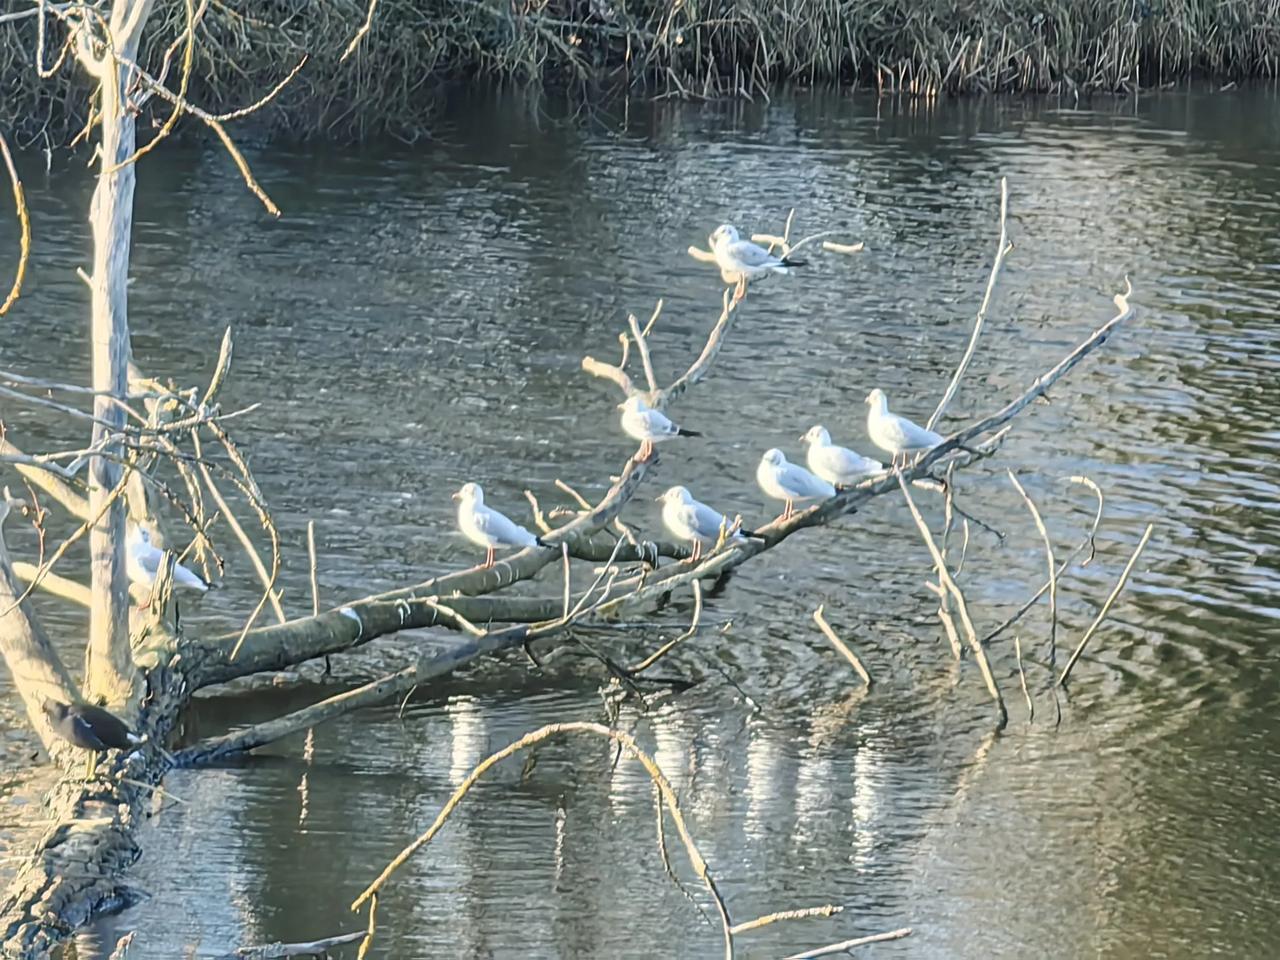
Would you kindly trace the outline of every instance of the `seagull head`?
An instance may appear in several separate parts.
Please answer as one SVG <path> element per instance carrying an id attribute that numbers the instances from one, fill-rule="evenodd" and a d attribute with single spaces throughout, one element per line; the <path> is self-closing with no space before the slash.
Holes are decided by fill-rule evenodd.
<path id="1" fill-rule="evenodd" d="M 640 394 L 632 394 L 624 402 L 617 405 L 617 409 L 630 412 L 639 412 L 648 409 L 644 399 Z"/>
<path id="2" fill-rule="evenodd" d="M 713 248 L 725 244 L 736 243 L 739 239 L 739 234 L 736 228 L 729 224 L 722 224 L 715 229 L 710 238 L 711 244 Z"/>
<path id="3" fill-rule="evenodd" d="M 781 450 L 777 448 L 771 448 L 764 453 L 762 457 L 762 462 L 775 466 L 781 466 L 787 463 L 785 456 Z"/>
<path id="4" fill-rule="evenodd" d="M 887 398 L 881 389 L 875 388 L 866 397 L 865 402 L 874 408 L 884 411 L 888 409 Z"/>
<path id="5" fill-rule="evenodd" d="M 814 425 L 799 439 L 807 445 L 812 445 L 816 444 L 825 446 L 830 444 L 831 440 L 829 433 L 822 425 Z"/>
<path id="6" fill-rule="evenodd" d="M 453 494 L 452 499 L 464 502 L 469 502 L 478 504 L 483 502 L 483 493 L 481 487 L 477 484 L 473 482 L 468 482 L 461 487 L 457 492 Z"/>
<path id="7" fill-rule="evenodd" d="M 686 501 L 691 499 L 691 495 L 685 486 L 677 485 L 669 488 L 655 500 L 659 502 Z"/>

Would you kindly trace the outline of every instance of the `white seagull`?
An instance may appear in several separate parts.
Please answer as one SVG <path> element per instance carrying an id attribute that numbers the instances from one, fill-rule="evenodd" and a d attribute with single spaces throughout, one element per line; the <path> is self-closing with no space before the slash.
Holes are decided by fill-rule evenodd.
<path id="1" fill-rule="evenodd" d="M 748 531 L 732 531 L 733 524 L 721 513 L 693 498 L 685 486 L 673 486 L 656 499 L 663 504 L 662 517 L 665 525 L 676 537 L 693 543 L 692 560 L 698 560 L 704 546 L 713 546 L 718 543 L 723 529 L 729 539 L 741 539 L 755 535 Z"/>
<path id="2" fill-rule="evenodd" d="M 805 265 L 805 261 L 774 255 L 765 248 L 750 241 L 741 240 L 736 228 L 728 224 L 721 224 L 710 236 L 712 251 L 724 279 L 737 284 L 737 299 L 744 295 L 747 282 L 776 273 L 787 274 L 791 268 Z"/>
<path id="3" fill-rule="evenodd" d="M 781 450 L 774 448 L 765 452 L 757 468 L 756 477 L 758 483 L 764 492 L 771 497 L 785 501 L 785 510 L 779 519 L 786 520 L 794 514 L 794 501 L 824 499 L 834 496 L 837 492 L 832 484 L 798 465 L 789 463 Z"/>
<path id="4" fill-rule="evenodd" d="M 141 526 L 131 523 L 126 545 L 128 578 L 133 582 L 149 588 L 153 586 L 157 577 L 164 551 L 152 544 L 149 532 Z M 200 576 L 180 563 L 175 563 L 173 570 L 173 585 L 205 593 L 210 585 Z"/>
<path id="5" fill-rule="evenodd" d="M 483 568 L 492 567 L 497 547 L 513 547 L 550 546 L 546 542 L 499 512 L 485 505 L 481 486 L 469 481 L 452 498 L 460 502 L 457 518 L 459 529 L 471 541 L 487 549 Z"/>
<path id="6" fill-rule="evenodd" d="M 870 475 L 881 472 L 885 469 L 883 463 L 861 455 L 850 449 L 833 444 L 828 431 L 822 425 L 814 425 L 800 439 L 808 445 L 807 462 L 810 470 L 819 477 L 837 486 L 850 486 Z"/>
<path id="7" fill-rule="evenodd" d="M 868 405 L 867 429 L 869 437 L 876 446 L 891 454 L 892 460 L 896 463 L 898 456 L 931 449 L 944 441 L 944 437 L 933 431 L 924 428 L 904 417 L 889 412 L 887 397 L 881 389 L 876 388 L 865 398 Z"/>
<path id="8" fill-rule="evenodd" d="M 701 437 L 701 433 L 685 429 L 677 425 L 659 411 L 650 408 L 639 394 L 633 394 L 623 403 L 618 405 L 618 409 L 622 410 L 621 423 L 623 430 L 630 436 L 643 442 L 637 458 L 641 460 L 647 459 L 652 453 L 654 444 L 679 436 L 690 437 Z"/>

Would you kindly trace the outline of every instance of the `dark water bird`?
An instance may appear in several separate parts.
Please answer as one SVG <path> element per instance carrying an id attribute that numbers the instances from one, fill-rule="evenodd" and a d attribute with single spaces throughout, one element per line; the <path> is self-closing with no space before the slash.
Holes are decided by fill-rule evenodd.
<path id="1" fill-rule="evenodd" d="M 55 732 L 61 737 L 75 746 L 90 751 L 87 773 L 87 778 L 93 778 L 99 754 L 111 749 L 127 750 L 145 742 L 145 737 L 135 734 L 122 720 L 103 708 L 86 703 L 69 704 L 55 700 L 46 700 L 41 706 Z"/>

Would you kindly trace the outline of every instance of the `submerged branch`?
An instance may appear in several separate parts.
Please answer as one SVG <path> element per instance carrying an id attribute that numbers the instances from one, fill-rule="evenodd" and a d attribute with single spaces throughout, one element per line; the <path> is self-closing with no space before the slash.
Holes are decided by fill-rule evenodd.
<path id="1" fill-rule="evenodd" d="M 1057 680 L 1055 686 L 1060 688 L 1065 685 L 1074 666 L 1084 651 L 1088 642 L 1102 623 L 1127 582 L 1137 561 L 1147 544 L 1154 529 L 1154 524 L 1148 523 L 1143 535 L 1121 574 L 1115 586 L 1092 623 L 1082 637 Z"/>
<path id="2" fill-rule="evenodd" d="M 824 616 L 824 605 L 820 605 L 813 613 L 813 618 L 826 638 L 848 661 L 862 680 L 866 688 L 870 689 L 873 684 L 872 678 L 861 661 L 848 645 L 837 635 Z"/>
<path id="3" fill-rule="evenodd" d="M 909 936 L 912 932 L 912 928 L 903 928 L 892 931 L 848 940 L 796 954 L 789 955 L 785 960 L 811 960 L 840 953 L 845 953 L 856 947 L 878 942 L 891 941 Z"/>
<path id="4" fill-rule="evenodd" d="M 895 466 L 894 473 L 916 525 L 931 556 L 939 579 L 939 585 L 947 590 L 954 600 L 967 641 L 981 672 L 989 692 L 996 705 L 999 719 L 998 727 L 1002 728 L 1007 724 L 1008 716 L 1007 709 L 991 668 L 983 645 L 977 634 L 969 614 L 966 597 L 950 573 L 945 559 L 941 554 L 926 523 L 912 499 L 909 488 L 900 471 Z"/>
<path id="5" fill-rule="evenodd" d="M 844 907 L 830 904 L 820 906 L 788 910 L 769 914 L 733 926 L 732 931 L 735 936 L 748 932 L 782 921 L 815 917 L 828 918 L 844 911 Z"/>
<path id="6" fill-rule="evenodd" d="M 657 764 L 629 735 L 598 724 L 585 722 L 568 722 L 548 725 L 529 733 L 483 760 L 473 769 L 454 792 L 429 828 L 399 853 L 380 874 L 351 904 L 353 912 L 380 892 L 395 871 L 438 834 L 450 816 L 473 786 L 491 767 L 525 749 L 552 736 L 571 733 L 586 733 L 606 738 L 641 764 L 661 794 L 663 801 L 683 843 L 692 868 L 705 885 L 720 914 L 724 943 L 724 955 L 729 960 L 733 957 L 733 929 L 728 910 L 706 863 L 687 827 L 674 790 Z"/>

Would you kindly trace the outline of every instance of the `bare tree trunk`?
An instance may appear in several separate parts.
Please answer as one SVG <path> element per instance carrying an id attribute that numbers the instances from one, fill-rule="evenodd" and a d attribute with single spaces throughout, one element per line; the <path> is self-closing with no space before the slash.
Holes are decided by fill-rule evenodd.
<path id="1" fill-rule="evenodd" d="M 90 462 L 90 516 L 98 519 L 90 534 L 92 607 L 84 689 L 115 702 L 127 699 L 133 691 L 136 674 L 128 641 L 128 586 L 124 552 L 126 500 L 114 493 L 122 478 L 122 444 L 106 440 L 121 433 L 127 416 L 122 405 L 111 398 L 126 395 L 130 349 L 127 310 L 127 290 L 135 180 L 134 163 L 124 163 L 135 151 L 135 122 L 127 103 L 128 70 L 108 53 L 86 66 L 99 78 L 101 115 L 100 172 L 91 207 L 90 221 L 95 248 L 91 289 L 93 362 L 92 385 L 95 390 L 93 442 L 103 444 L 103 455 Z M 115 0 L 109 22 L 116 57 L 132 62 L 152 0 Z"/>
<path id="2" fill-rule="evenodd" d="M 75 685 L 47 636 L 41 628 L 28 602 L 16 602 L 23 592 L 12 569 L 3 533 L 3 524 L 10 510 L 8 502 L 0 494 L 0 654 L 15 682 L 15 687 L 23 698 L 30 724 L 39 735 L 46 749 L 52 752 L 59 742 L 41 708 L 43 700 L 53 698 L 65 701 L 73 698 Z"/>

